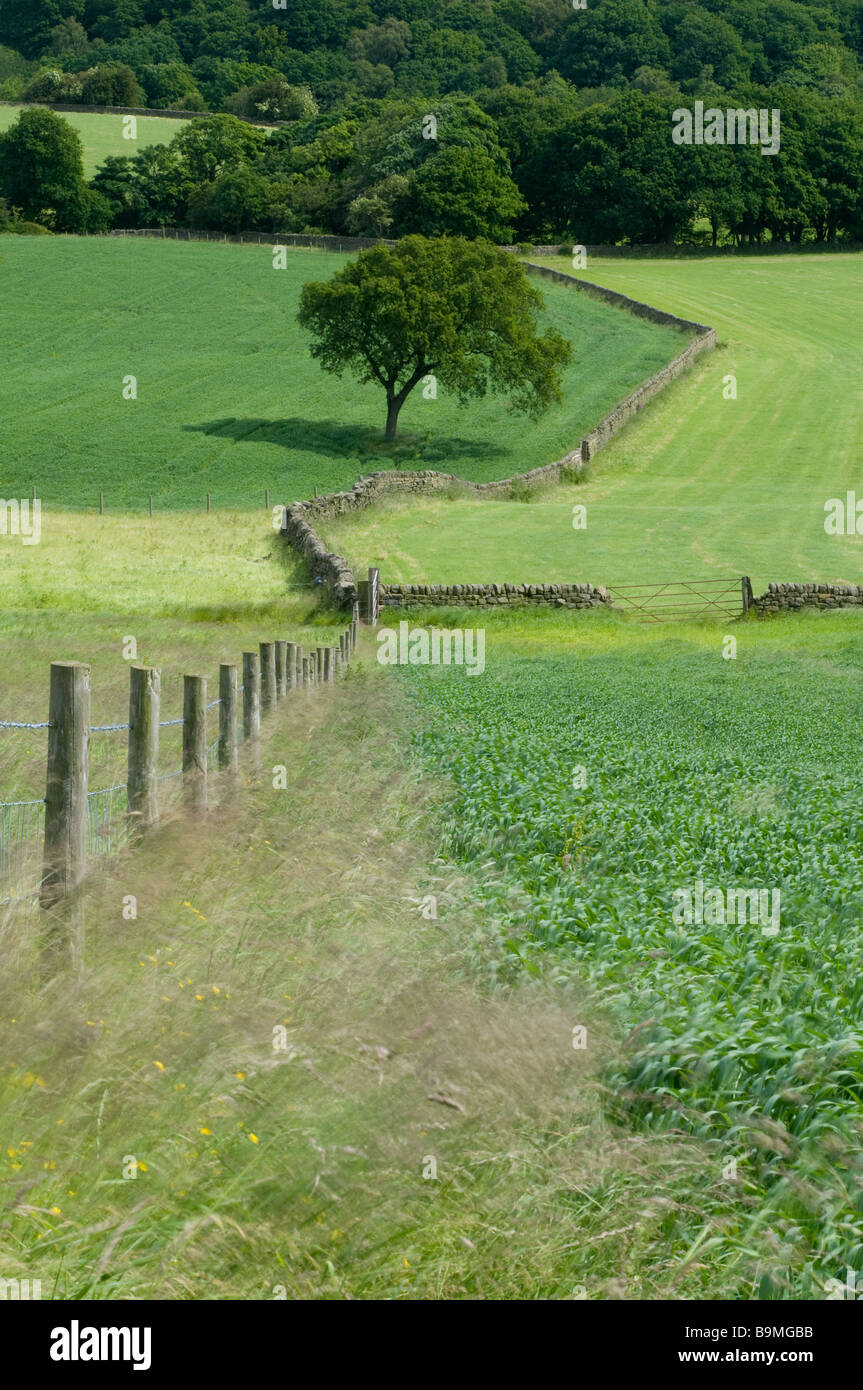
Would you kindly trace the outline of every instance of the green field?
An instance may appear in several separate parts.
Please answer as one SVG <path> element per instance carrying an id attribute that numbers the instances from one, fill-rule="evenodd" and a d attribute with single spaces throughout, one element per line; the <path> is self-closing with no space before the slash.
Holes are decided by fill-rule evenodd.
<path id="1" fill-rule="evenodd" d="M 26 899 L 0 908 L 0 1077 L 5 1131 L 0 1174 L 10 1209 L 0 1239 L 3 1277 L 38 1277 L 53 1298 L 296 1299 L 815 1299 L 862 1260 L 861 1215 L 863 776 L 854 753 L 863 658 L 860 611 L 736 623 L 737 659 L 723 660 L 723 629 L 709 623 L 644 630 L 619 613 L 487 612 L 486 674 L 380 667 L 367 631 L 345 681 L 312 694 L 295 691 L 265 725 L 259 777 L 244 756 L 238 787 L 213 778 L 206 825 L 178 815 L 177 782 L 164 783 L 163 825 L 131 853 L 110 818 L 83 897 L 83 955 L 44 979 L 37 952 L 48 922 Z M 5 314 L 0 369 L 4 496 L 44 498 L 41 544 L 0 537 L 0 720 L 45 720 L 51 660 L 90 661 L 94 724 L 128 719 L 128 639 L 163 673 L 163 719 L 180 715 L 183 673 L 205 674 L 214 700 L 218 665 L 279 636 L 317 646 L 342 625 L 273 532 L 262 491 L 287 502 L 387 465 L 377 393 L 321 375 L 293 322 L 299 285 L 342 264 L 341 258 L 300 251 L 276 274 L 266 248 L 101 240 L 7 238 L 0 249 Z M 855 577 L 856 542 L 823 534 L 823 501 L 853 486 L 861 356 L 855 257 L 592 265 L 595 278 L 719 328 L 721 344 L 597 458 L 587 481 L 524 501 L 390 503 L 330 532 L 357 561 L 380 558 L 385 578 L 606 580 L 748 569 L 753 578 Z M 519 472 L 563 454 L 610 407 L 680 347 L 680 336 L 545 283 L 548 317 L 576 343 L 565 405 L 534 427 L 489 400 L 464 412 L 445 400 L 409 402 L 400 462 L 483 478 Z M 674 893 L 695 885 L 782 893 L 780 926 L 676 923 Z M 0 729 L 0 802 L 42 796 L 46 732 Z M 123 730 L 92 734 L 90 788 L 123 788 Z M 37 812 L 0 812 L 2 849 L 22 843 L 29 883 L 38 875 Z M 180 766 L 180 727 L 162 733 L 160 772 Z M 588 504 L 587 532 L 570 525 L 574 502 Z M 726 373 L 738 374 L 739 400 L 721 399 Z M 122 400 L 124 376 L 137 376 L 138 400 Z M 461 627 L 465 609 L 425 616 Z M 285 766 L 290 786 L 279 791 L 269 770 Z M 587 1048 L 573 1048 L 573 1026 L 587 1028 Z"/>
<path id="2" fill-rule="evenodd" d="M 203 506 L 209 490 L 214 506 L 234 507 L 262 503 L 266 487 L 275 501 L 289 502 L 353 484 L 359 474 L 394 464 L 443 469 L 477 480 L 513 475 L 565 455 L 596 420 L 682 347 L 682 335 L 619 313 L 562 287 L 541 283 L 549 320 L 574 341 L 575 360 L 567 373 L 564 402 L 535 425 L 490 397 L 463 409 L 441 395 L 428 401 L 416 390 L 401 413 L 402 440 L 394 452 L 383 449 L 384 401 L 378 389 L 325 375 L 308 354 L 308 340 L 294 321 L 300 288 L 306 280 L 329 278 L 345 259 L 334 254 L 299 251 L 289 256 L 287 270 L 274 271 L 270 248 L 143 240 L 138 239 L 6 238 L 0 246 L 4 333 L 0 353 L 0 449 L 3 496 L 26 496 L 34 484 L 46 505 L 88 510 L 103 489 L 106 508 L 142 509 L 152 492 L 157 509 Z M 137 400 L 123 399 L 125 377 L 137 377 Z"/>
<path id="3" fill-rule="evenodd" d="M 863 665 L 863 615 L 855 612 L 739 625 L 737 659 L 723 660 L 720 632 L 707 626 L 644 631 L 612 615 L 493 615 L 488 627 L 485 675 L 414 667 L 403 674 L 425 730 L 418 740 L 433 775 L 446 774 L 456 785 L 442 852 L 478 881 L 477 902 L 510 959 L 509 977 L 540 970 L 559 984 L 589 981 L 625 1043 L 605 1076 L 609 1108 L 649 1134 L 691 1134 L 706 1142 L 700 1248 L 685 1297 L 705 1296 L 698 1272 L 728 1281 L 722 1297 L 823 1297 L 823 1285 L 863 1259 L 859 1133 L 863 1087 L 863 989 L 859 969 L 863 899 L 863 771 L 853 751 Z M 675 891 L 708 888 L 769 890 L 768 918 L 674 920 Z M 464 621 L 437 611 L 436 623 Z M 722 1172 L 735 1159 L 736 1178 Z"/>
<path id="4" fill-rule="evenodd" d="M 123 114 L 89 112 L 58 112 L 78 133 L 82 139 L 85 173 L 88 178 L 93 176 L 108 156 L 129 156 L 148 146 L 168 143 L 186 121 L 182 119 L 154 116 L 136 116 L 137 128 L 137 139 L 124 138 Z M 0 132 L 6 130 L 28 106 L 0 105 Z"/>
<path id="5" fill-rule="evenodd" d="M 177 718 L 182 710 L 183 674 L 204 674 L 216 698 L 220 662 L 242 664 L 242 653 L 277 638 L 298 641 L 308 648 L 329 642 L 344 620 L 320 606 L 320 591 L 278 539 L 262 507 L 254 512 L 174 513 L 155 518 L 46 512 L 39 546 L 25 546 L 16 538 L 0 536 L 0 720 L 39 722 L 46 718 L 49 666 L 53 660 L 80 660 L 92 667 L 92 722 L 97 725 L 120 723 L 128 718 L 129 661 L 124 654 L 125 638 L 135 638 L 138 661 L 161 668 L 164 718 Z M 0 730 L 0 803 L 44 795 L 46 732 Z M 124 782 L 126 746 L 122 736 L 103 734 L 92 737 L 91 785 L 95 790 Z M 165 729 L 161 751 L 163 772 L 180 765 L 180 729 Z"/>
<path id="6" fill-rule="evenodd" d="M 860 581 L 863 537 L 826 535 L 824 503 L 855 489 L 863 497 L 860 449 L 863 392 L 863 257 L 848 255 L 681 260 L 592 260 L 586 277 L 657 306 L 718 328 L 719 350 L 705 355 L 595 458 L 586 484 L 542 493 L 534 502 L 424 500 L 334 523 L 327 533 L 334 546 L 361 566 L 380 564 L 383 580 L 414 582 L 592 582 L 598 584 L 750 574 L 757 591 L 771 580 Z M 587 530 L 572 528 L 572 505 L 587 505 Z M 736 375 L 738 399 L 723 399 L 724 377 Z"/>

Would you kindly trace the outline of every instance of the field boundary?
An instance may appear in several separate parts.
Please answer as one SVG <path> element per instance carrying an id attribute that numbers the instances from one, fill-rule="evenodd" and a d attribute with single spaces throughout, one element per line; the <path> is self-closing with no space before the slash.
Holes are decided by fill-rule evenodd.
<path id="1" fill-rule="evenodd" d="M 656 395 L 685 370 L 702 351 L 715 349 L 717 336 L 714 328 L 681 318 L 588 281 L 526 262 L 526 270 L 569 284 L 614 306 L 656 323 L 694 334 L 685 349 L 622 401 L 564 458 L 502 480 L 478 483 L 434 470 L 387 470 L 360 477 L 352 488 L 284 506 L 281 533 L 306 561 L 315 579 L 325 584 L 333 602 L 340 607 L 356 601 L 359 590 L 353 571 L 345 558 L 329 551 L 308 518 L 334 517 L 372 506 L 383 496 L 396 492 L 428 496 L 447 488 L 456 488 L 480 497 L 506 496 L 514 488 L 559 483 L 565 471 L 577 472 Z M 481 589 L 491 599 L 518 588 L 525 600 L 537 600 L 539 591 L 554 591 L 552 601 L 562 601 L 565 606 L 584 607 L 586 590 L 591 594 L 590 605 L 609 602 L 602 590 L 582 585 L 512 585 L 458 586 L 419 586 L 424 588 L 478 594 Z M 390 588 L 404 600 L 404 586 L 382 586 L 381 594 L 384 604 Z"/>
<path id="2" fill-rule="evenodd" d="M 77 103 L 25 102 L 19 99 L 18 101 L 5 100 L 0 102 L 0 106 L 22 109 L 42 108 L 62 112 L 70 112 L 99 115 L 124 115 L 149 116 L 173 119 L 199 119 L 221 114 L 234 114 L 208 111 L 190 111 L 173 109 L 118 106 L 94 106 Z M 266 129 L 275 129 L 290 122 L 267 122 L 257 121 L 241 116 L 237 116 L 243 123 Z"/>
<path id="3" fill-rule="evenodd" d="M 346 673 L 358 641 L 359 608 L 355 604 L 351 618 L 332 644 L 308 648 L 288 640 L 260 641 L 258 649 L 242 653 L 242 684 L 237 664 L 219 664 L 219 697 L 208 702 L 206 677 L 184 674 L 183 714 L 178 718 L 161 720 L 161 668 L 130 665 L 129 721 L 121 724 L 91 725 L 91 665 L 80 662 L 52 662 L 48 722 L 0 721 L 0 731 L 48 731 L 46 791 L 42 798 L 0 803 L 0 907 L 38 897 L 42 909 L 50 909 L 75 896 L 88 871 L 89 861 L 127 843 L 136 834 L 154 828 L 160 821 L 160 790 L 165 783 L 182 778 L 182 801 L 189 812 L 202 815 L 208 808 L 208 774 L 218 771 L 224 791 L 235 791 L 242 753 L 253 773 L 259 769 L 261 725 L 292 692 L 332 684 Z M 89 790 L 90 736 L 94 733 L 125 733 L 128 741 L 128 777 L 125 784 Z M 182 724 L 182 767 L 159 774 L 160 729 Z M 218 738 L 208 743 L 208 711 L 218 709 Z"/>

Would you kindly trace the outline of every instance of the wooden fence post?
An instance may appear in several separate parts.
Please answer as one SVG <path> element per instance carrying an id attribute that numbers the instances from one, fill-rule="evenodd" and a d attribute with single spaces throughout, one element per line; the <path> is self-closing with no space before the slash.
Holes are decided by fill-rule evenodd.
<path id="1" fill-rule="evenodd" d="M 207 800 L 206 679 L 198 676 L 184 675 L 183 731 L 183 748 L 182 761 L 184 796 L 188 809 L 197 812 L 206 810 Z"/>
<path id="2" fill-rule="evenodd" d="M 243 652 L 243 717 L 244 737 L 246 741 L 259 739 L 260 733 L 260 658 L 257 652 Z"/>
<path id="3" fill-rule="evenodd" d="M 275 647 L 276 698 L 279 702 L 285 697 L 288 687 L 287 658 L 288 642 L 283 640 L 276 640 Z"/>
<path id="4" fill-rule="evenodd" d="M 321 683 L 324 678 L 324 647 L 318 646 L 315 652 L 315 675 L 316 683 Z"/>
<path id="5" fill-rule="evenodd" d="M 218 763 L 221 770 L 235 775 L 238 768 L 237 735 L 237 666 L 229 664 L 220 664 L 220 685 Z"/>
<path id="6" fill-rule="evenodd" d="M 143 829 L 157 824 L 159 819 L 157 782 L 158 768 L 161 673 L 158 669 L 134 665 L 130 669 L 130 690 L 127 794 L 129 814 L 134 818 L 133 829 Z"/>
<path id="7" fill-rule="evenodd" d="M 277 685 L 275 655 L 275 643 L 262 641 L 259 645 L 261 674 L 261 714 L 262 718 L 272 713 L 275 709 L 277 698 Z"/>
<path id="8" fill-rule="evenodd" d="M 43 908 L 50 908 L 72 894 L 84 878 L 86 860 L 87 801 L 90 718 L 90 666 L 79 662 L 53 662 L 51 666 L 47 773 L 46 782 L 43 872 L 39 902 Z"/>
<path id="9" fill-rule="evenodd" d="M 302 659 L 302 684 L 304 688 L 308 688 L 311 682 L 310 675 L 310 662 L 309 658 L 304 656 Z"/>
<path id="10" fill-rule="evenodd" d="M 754 603 L 754 598 L 750 578 L 744 575 L 741 580 L 743 614 L 747 613 Z"/>
<path id="11" fill-rule="evenodd" d="M 295 655 L 296 662 L 295 673 L 295 684 L 302 687 L 303 681 L 303 649 L 301 645 L 297 643 Z"/>
<path id="12" fill-rule="evenodd" d="M 297 644 L 290 642 L 285 642 L 285 687 L 286 691 L 293 690 L 298 683 L 297 676 Z"/>
<path id="13" fill-rule="evenodd" d="M 367 621 L 368 625 L 373 627 L 377 626 L 379 611 L 379 595 L 380 573 L 378 567 L 370 567 L 368 573 L 368 584 Z"/>
<path id="14" fill-rule="evenodd" d="M 333 679 L 333 648 L 327 645 L 323 650 L 323 681 L 326 683 L 331 683 Z"/>

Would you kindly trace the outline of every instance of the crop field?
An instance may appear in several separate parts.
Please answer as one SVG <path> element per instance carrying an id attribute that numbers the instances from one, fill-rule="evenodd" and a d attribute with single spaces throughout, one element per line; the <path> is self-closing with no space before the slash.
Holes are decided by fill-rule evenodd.
<path id="1" fill-rule="evenodd" d="M 425 721 L 419 744 L 432 774 L 446 773 L 456 787 L 443 851 L 477 879 L 484 916 L 509 954 L 504 977 L 541 973 L 559 984 L 589 979 L 625 1044 L 606 1076 L 609 1104 L 646 1133 L 698 1136 L 706 1145 L 704 1202 L 717 1204 L 698 1235 L 687 1297 L 698 1297 L 698 1271 L 705 1263 L 728 1278 L 726 1297 L 821 1297 L 825 1281 L 860 1265 L 863 1177 L 859 1145 L 863 1071 L 860 958 L 863 897 L 863 774 L 853 750 L 863 663 L 863 621 L 857 612 L 829 616 L 737 624 L 737 659 L 723 660 L 721 631 L 709 625 L 645 631 L 611 615 L 506 617 L 489 621 L 485 675 L 411 667 L 403 678 Z M 713 908 L 686 918 L 680 907 L 699 882 L 707 890 L 769 890 L 770 916 Z"/>
<path id="2" fill-rule="evenodd" d="M 102 488 L 107 509 L 144 510 L 151 492 L 156 508 L 203 508 L 209 491 L 215 508 L 263 504 L 266 487 L 276 503 L 352 485 L 359 474 L 393 466 L 437 468 L 477 480 L 508 476 L 564 456 L 597 418 L 682 348 L 681 334 L 621 314 L 554 284 L 540 284 L 549 320 L 573 341 L 575 360 L 566 373 L 563 402 L 535 425 L 523 415 L 508 419 L 501 402 L 491 396 L 463 410 L 455 401 L 413 393 L 402 412 L 402 435 L 395 447 L 383 445 L 385 407 L 381 389 L 326 375 L 308 353 L 308 340 L 295 321 L 299 291 L 305 281 L 329 278 L 345 261 L 338 255 L 297 250 L 288 257 L 287 269 L 275 271 L 270 248 L 141 240 L 7 237 L 0 246 L 4 328 L 0 350 L 0 438 L 5 496 L 26 496 L 34 483 L 46 506 L 92 510 Z M 137 398 L 124 398 L 124 381 L 136 380 Z"/>
<path id="3" fill-rule="evenodd" d="M 718 330 L 719 350 L 702 356 L 592 461 L 588 479 L 579 486 L 548 490 L 529 502 L 425 499 L 331 523 L 327 539 L 359 567 L 379 564 L 384 581 L 457 583 L 520 582 L 623 583 L 749 573 L 758 592 L 771 580 L 859 582 L 863 536 L 825 534 L 825 502 L 860 487 L 860 417 L 863 400 L 863 258 L 858 254 L 690 260 L 591 260 L 585 277 Z M 573 504 L 587 506 L 586 529 L 572 529 Z M 725 398 L 727 376 L 736 377 L 737 400 Z M 546 263 L 566 270 L 568 262 L 559 257 Z"/>
<path id="4" fill-rule="evenodd" d="M 123 114 L 78 112 L 58 112 L 78 133 L 82 140 L 85 175 L 90 179 L 108 156 L 130 156 L 149 146 L 168 143 L 187 120 L 156 116 L 136 116 L 137 134 L 134 140 L 124 137 Z M 0 133 L 8 128 L 28 106 L 0 105 Z"/>

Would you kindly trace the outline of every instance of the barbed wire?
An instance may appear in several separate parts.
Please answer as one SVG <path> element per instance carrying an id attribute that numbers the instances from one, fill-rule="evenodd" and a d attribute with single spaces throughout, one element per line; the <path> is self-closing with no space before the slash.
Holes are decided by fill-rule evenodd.
<path id="1" fill-rule="evenodd" d="M 50 721 L 36 723 L 1 720 L 0 728 L 36 730 L 47 729 L 51 727 Z M 99 726 L 91 726 L 89 732 L 93 733 L 102 732 L 116 732 L 127 731 L 131 728 L 129 722 Z M 181 725 L 184 721 L 182 717 L 170 720 L 160 721 L 159 727 L 168 727 Z M 218 706 L 222 703 L 220 698 L 208 703 L 204 708 L 208 711 Z M 238 686 L 238 693 L 243 690 L 245 686 Z"/>
<path id="2" fill-rule="evenodd" d="M 5 893 L 0 899 L 0 907 L 38 896 L 40 887 L 24 887 L 25 882 L 41 877 L 40 850 L 44 835 L 45 797 L 34 799 L 0 802 L 0 890 Z M 95 854 L 109 852 L 120 847 L 128 837 L 131 827 L 128 817 L 128 785 L 123 783 L 87 792 L 87 854 Z M 51 728 L 50 721 L 41 722 L 7 721 L 0 721 L 0 729 L 42 730 Z M 205 749 L 208 770 L 216 764 L 220 739 L 216 739 Z M 89 733 L 129 731 L 130 724 L 91 726 Z M 181 777 L 185 770 L 181 767 L 157 777 L 158 784 Z M 172 727 L 184 724 L 183 717 L 159 722 L 159 727 Z M 220 697 L 204 706 L 207 712 L 223 704 Z M 245 688 L 244 683 L 236 687 L 239 695 Z"/>

